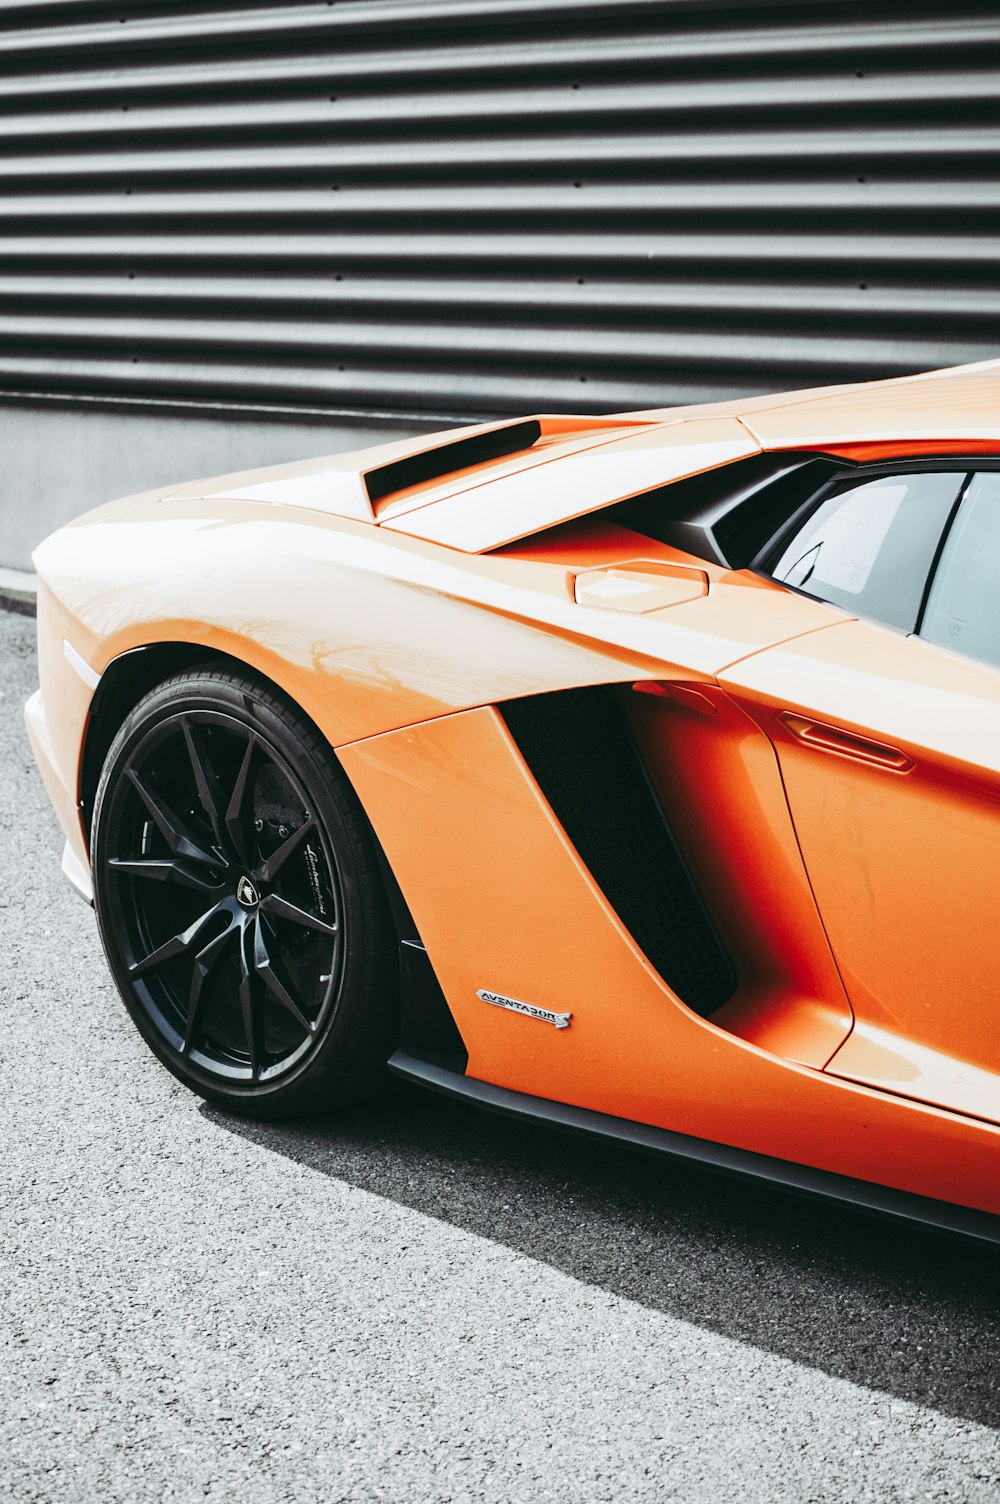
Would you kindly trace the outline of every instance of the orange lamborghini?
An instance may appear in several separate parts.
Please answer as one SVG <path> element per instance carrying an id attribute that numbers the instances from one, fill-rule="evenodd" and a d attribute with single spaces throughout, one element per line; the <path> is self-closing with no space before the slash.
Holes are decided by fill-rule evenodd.
<path id="1" fill-rule="evenodd" d="M 1000 660 L 1000 361 L 901 380 L 611 417 L 542 416 L 457 430 L 361 452 L 165 489 L 103 506 L 49 537 L 38 550 L 40 687 L 25 712 L 35 753 L 65 834 L 64 872 L 95 907 L 110 968 L 136 1026 L 164 1065 L 200 1095 L 235 1111 L 268 1116 L 326 1109 L 376 1089 L 387 1070 L 500 1111 L 844 1200 L 991 1242 L 1000 1242 Z"/>

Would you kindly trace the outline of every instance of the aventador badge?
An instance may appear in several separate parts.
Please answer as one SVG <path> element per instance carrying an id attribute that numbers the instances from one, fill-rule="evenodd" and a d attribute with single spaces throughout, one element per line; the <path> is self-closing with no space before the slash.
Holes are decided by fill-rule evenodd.
<path id="1" fill-rule="evenodd" d="M 569 1027 L 572 1013 L 560 1013 L 526 1003 L 517 999 L 480 988 L 477 992 L 477 997 L 483 1001 L 502 1008 L 508 1009 L 553 1025 L 559 1030 Z"/>

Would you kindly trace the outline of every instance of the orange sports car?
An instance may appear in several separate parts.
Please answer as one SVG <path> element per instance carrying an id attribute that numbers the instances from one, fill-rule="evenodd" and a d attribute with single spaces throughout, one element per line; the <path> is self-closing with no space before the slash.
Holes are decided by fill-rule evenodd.
<path id="1" fill-rule="evenodd" d="M 543 416 L 466 428 L 369 450 L 155 491 L 95 509 L 38 548 L 40 689 L 26 707 L 33 747 L 66 837 L 64 871 L 95 908 L 110 967 L 134 1023 L 162 1062 L 197 1093 L 232 1110 L 266 1116 L 326 1109 L 372 1091 L 390 1071 L 497 1110 L 843 1200 L 990 1242 L 1000 1235 L 1000 676 L 1000 361 L 900 380 L 610 417 Z"/>

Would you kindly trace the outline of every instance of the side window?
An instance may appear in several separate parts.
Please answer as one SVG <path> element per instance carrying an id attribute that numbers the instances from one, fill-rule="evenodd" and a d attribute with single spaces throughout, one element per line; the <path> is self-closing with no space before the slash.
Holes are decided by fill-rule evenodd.
<path id="1" fill-rule="evenodd" d="M 783 549 L 771 572 L 775 579 L 856 614 L 912 633 L 938 545 L 967 472 L 962 471 L 888 475 L 860 483 L 843 485 L 822 501 Z"/>
<path id="2" fill-rule="evenodd" d="M 919 635 L 930 641 L 954 649 L 995 666 L 1000 666 L 1000 473 L 986 472 L 975 475 L 947 538 L 929 594 Z"/>

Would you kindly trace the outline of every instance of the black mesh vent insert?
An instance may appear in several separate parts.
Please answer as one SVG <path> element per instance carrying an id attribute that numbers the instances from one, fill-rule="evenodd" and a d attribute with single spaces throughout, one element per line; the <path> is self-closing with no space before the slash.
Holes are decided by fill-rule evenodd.
<path id="1" fill-rule="evenodd" d="M 730 998 L 737 979 L 660 806 L 613 688 L 601 686 L 531 697 L 504 704 L 499 708 L 521 753 L 573 845 L 623 923 L 660 975 L 687 1006 L 706 1016 Z"/>

